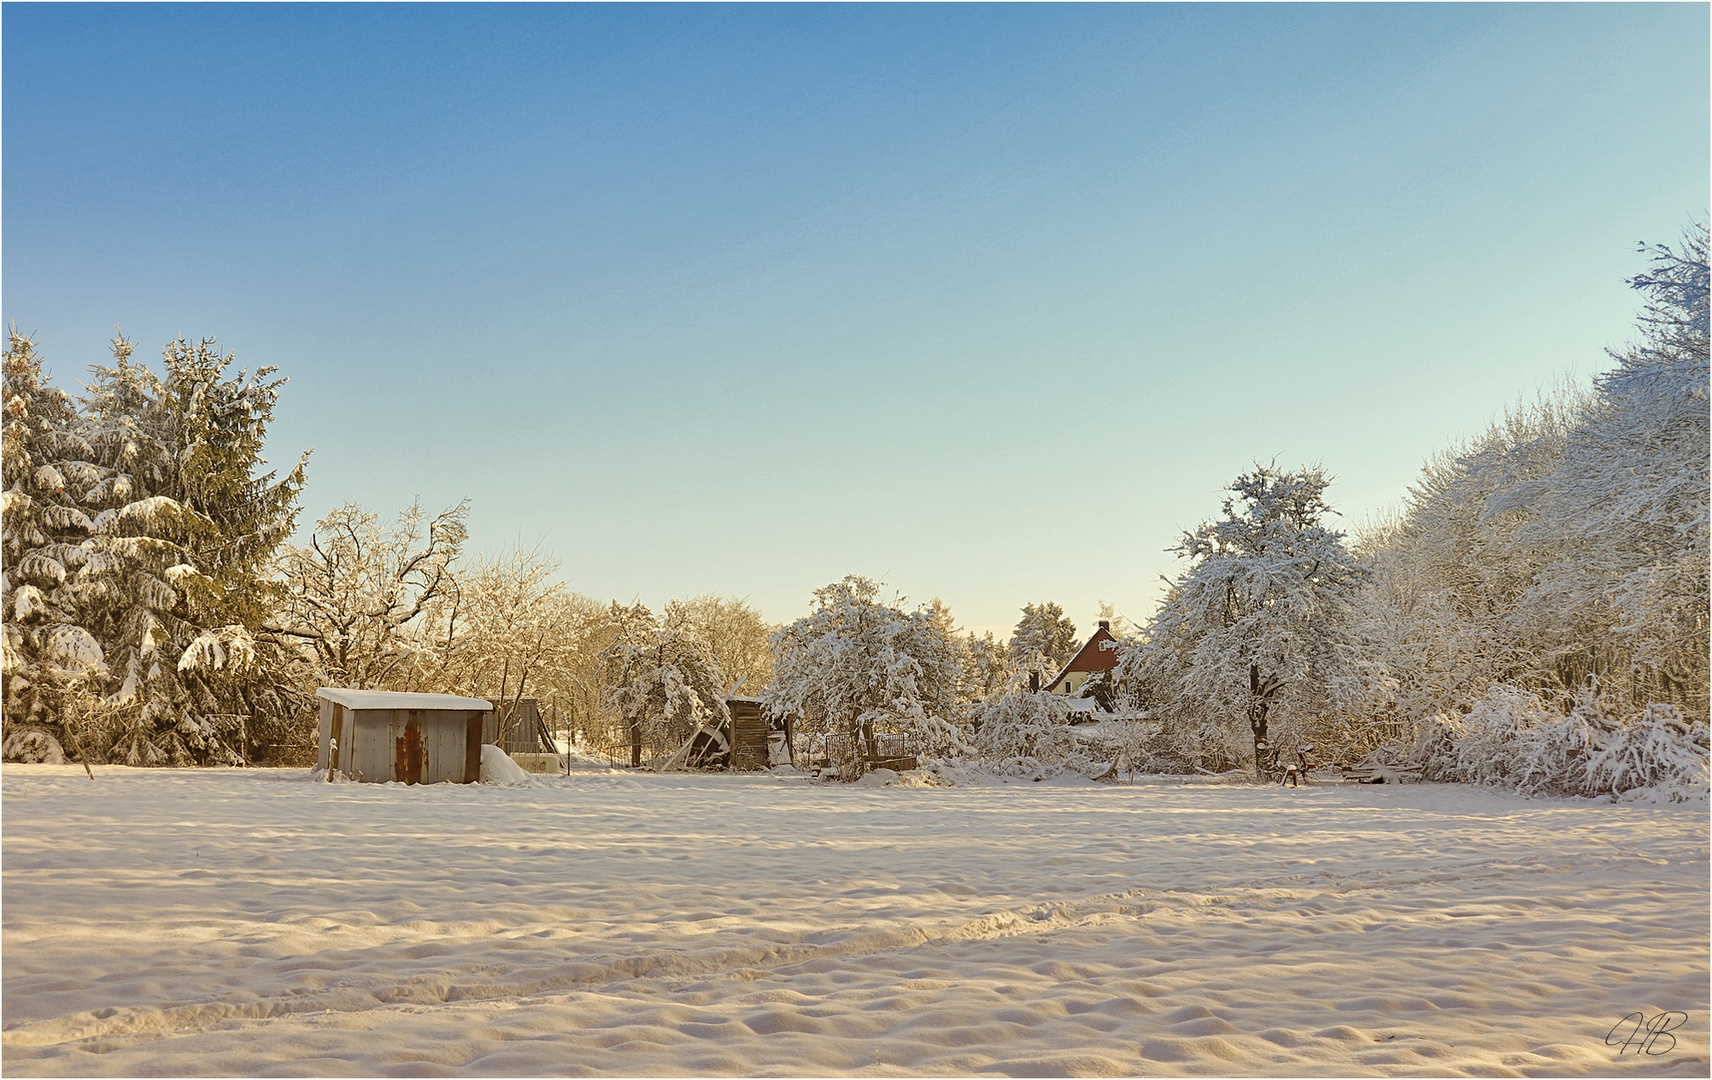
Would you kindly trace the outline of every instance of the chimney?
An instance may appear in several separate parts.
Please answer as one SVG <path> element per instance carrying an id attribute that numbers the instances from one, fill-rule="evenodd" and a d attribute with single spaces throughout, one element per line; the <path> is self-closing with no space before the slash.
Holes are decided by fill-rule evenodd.
<path id="1" fill-rule="evenodd" d="M 1108 620 L 1103 619 L 1098 621 L 1098 628 L 1103 631 L 1110 633 L 1110 625 Z"/>
<path id="2" fill-rule="evenodd" d="M 1039 692 L 1040 688 L 1041 674 L 1037 671 L 1031 671 L 1029 677 L 1029 688 L 1031 693 Z"/>

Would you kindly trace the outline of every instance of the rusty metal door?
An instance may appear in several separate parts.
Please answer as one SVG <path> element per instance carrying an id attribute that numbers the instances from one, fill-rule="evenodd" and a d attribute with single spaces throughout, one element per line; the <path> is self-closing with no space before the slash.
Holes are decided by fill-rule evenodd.
<path id="1" fill-rule="evenodd" d="M 420 714 L 415 711 L 400 711 L 395 713 L 394 730 L 395 756 L 393 780 L 409 784 L 419 784 L 423 782 L 424 755 Z M 399 722 L 403 721 L 401 731 Z"/>
<path id="2" fill-rule="evenodd" d="M 471 716 L 466 725 L 466 747 L 462 783 L 475 783 L 479 781 L 481 752 L 483 741 L 484 723 L 489 713 L 478 713 Z"/>

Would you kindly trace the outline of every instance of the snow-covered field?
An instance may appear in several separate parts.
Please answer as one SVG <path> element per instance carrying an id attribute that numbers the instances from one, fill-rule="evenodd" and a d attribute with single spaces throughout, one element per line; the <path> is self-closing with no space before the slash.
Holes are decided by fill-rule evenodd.
<path id="1" fill-rule="evenodd" d="M 148 770 L 6 765 L 3 772 L 3 1064 L 6 1075 L 435 1075 L 1242 1074 L 1705 1075 L 1708 1070 L 1708 825 L 1706 811 L 1527 800 L 1481 790 L 1435 786 L 1050 785 L 874 789 L 762 776 L 578 774 L 521 787 L 318 784 L 293 771 Z M 1686 1013 L 1682 1026 L 1648 1044 L 1607 1045 L 1607 1035 L 1625 1014 Z"/>

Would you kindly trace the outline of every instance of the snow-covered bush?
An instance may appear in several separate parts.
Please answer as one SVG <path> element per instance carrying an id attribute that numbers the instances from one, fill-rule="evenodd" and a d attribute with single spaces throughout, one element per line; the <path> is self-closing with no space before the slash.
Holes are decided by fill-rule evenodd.
<path id="1" fill-rule="evenodd" d="M 1626 801 L 1685 802 L 1706 802 L 1709 794 L 1709 764 L 1708 731 L 1706 724 L 1685 721 L 1676 706 L 1665 704 L 1648 705 L 1640 717 L 1607 734 L 1601 746 L 1592 753 L 1587 764 L 1588 785 L 1596 791 L 1612 794 Z"/>
<path id="2" fill-rule="evenodd" d="M 52 734 L 40 728 L 30 727 L 17 727 L 10 730 L 0 742 L 0 757 L 7 761 L 30 763 L 65 764 L 67 759 L 59 742 Z"/>
<path id="3" fill-rule="evenodd" d="M 1043 692 L 1012 691 L 991 702 L 978 703 L 971 708 L 970 721 L 975 730 L 973 745 L 978 756 L 990 762 L 1023 757 L 1047 764 L 1058 764 L 1079 748 L 1070 726 L 1071 708 L 1064 697 Z"/>
<path id="4" fill-rule="evenodd" d="M 1676 706 L 1652 703 L 1635 715 L 1617 696 L 1602 696 L 1592 678 L 1566 710 L 1554 708 L 1533 692 L 1507 684 L 1494 685 L 1466 714 L 1440 713 L 1422 722 L 1414 748 L 1400 759 L 1419 767 L 1423 780 L 1480 783 L 1529 795 L 1610 796 L 1671 802 L 1704 801 L 1708 798 L 1708 754 L 1706 725 L 1684 721 Z"/>
<path id="5" fill-rule="evenodd" d="M 1179 775 L 1223 773 L 1241 766 L 1244 759 L 1243 749 L 1231 730 L 1212 722 L 1190 723 L 1184 724 L 1141 723 L 1135 726 L 1133 741 L 1124 749 L 1129 772 Z"/>

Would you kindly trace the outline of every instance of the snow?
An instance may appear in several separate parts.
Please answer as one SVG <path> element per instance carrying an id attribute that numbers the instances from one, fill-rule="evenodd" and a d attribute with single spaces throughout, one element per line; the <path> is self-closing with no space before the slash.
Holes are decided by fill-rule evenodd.
<path id="1" fill-rule="evenodd" d="M 1073 781 L 946 787 L 824 785 L 784 773 L 729 776 L 586 770 L 521 786 L 316 783 L 304 771 L 144 769 L 8 764 L 0 774 L 4 837 L 1 1043 L 6 1075 L 1374 1075 L 1707 1075 L 1708 829 L 1705 811 L 1523 797 L 1461 785 L 1086 784 Z M 1689 1019 L 1650 1057 L 1603 1041 L 1624 1015 L 1674 1010 Z"/>
<path id="2" fill-rule="evenodd" d="M 520 766 L 499 746 L 491 744 L 482 744 L 479 768 L 479 782 L 486 784 L 513 785 L 526 785 L 530 783 L 530 775 Z"/>
<path id="3" fill-rule="evenodd" d="M 317 690 L 316 696 L 356 710 L 468 710 L 491 711 L 492 705 L 486 700 L 452 695 L 419 693 L 409 693 L 321 687 Z"/>

